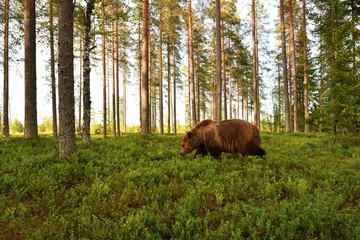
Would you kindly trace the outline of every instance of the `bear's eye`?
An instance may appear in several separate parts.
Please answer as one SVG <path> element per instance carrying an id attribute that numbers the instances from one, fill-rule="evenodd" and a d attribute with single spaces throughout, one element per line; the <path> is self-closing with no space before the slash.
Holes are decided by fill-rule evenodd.
<path id="1" fill-rule="evenodd" d="M 183 147 L 184 147 L 184 144 L 180 145 Z"/>

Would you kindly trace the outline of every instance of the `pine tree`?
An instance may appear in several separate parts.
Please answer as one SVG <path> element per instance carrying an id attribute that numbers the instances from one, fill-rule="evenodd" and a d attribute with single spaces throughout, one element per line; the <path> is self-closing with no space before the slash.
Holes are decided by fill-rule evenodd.
<path id="1" fill-rule="evenodd" d="M 59 94 L 59 146 L 59 156 L 67 156 L 73 153 L 76 149 L 75 134 L 74 90 L 74 79 L 73 72 L 74 68 L 73 41 L 73 17 L 74 5 L 72 0 L 59 0 L 59 44 L 58 48 L 59 54 L 59 70 L 58 75 L 59 84 L 58 88 Z"/>
<path id="2" fill-rule="evenodd" d="M 149 27 L 149 0 L 143 0 L 142 3 L 142 40 L 141 69 L 141 133 L 150 133 L 150 127 L 149 96 L 149 61 L 148 56 L 149 42 L 149 33 L 148 35 Z"/>
<path id="3" fill-rule="evenodd" d="M 3 99 L 3 126 L 2 130 L 5 137 L 9 137 L 9 0 L 5 0 L 4 3 L 4 10 L 5 12 L 4 23 L 4 70 Z"/>
<path id="4" fill-rule="evenodd" d="M 25 0 L 24 5 L 24 16 L 25 48 L 25 126 L 24 130 L 25 138 L 33 138 L 38 136 L 37 116 L 36 81 L 36 45 L 35 14 L 35 0 Z"/>
<path id="5" fill-rule="evenodd" d="M 90 66 L 91 38 L 91 18 L 94 7 L 95 0 L 89 0 L 86 5 L 85 20 L 85 26 L 84 53 L 83 58 L 84 56 L 83 63 L 83 120 L 82 139 L 86 146 L 89 146 L 91 142 L 90 135 L 91 108 L 91 102 L 90 79 L 90 74 L 91 70 Z"/>
<path id="6" fill-rule="evenodd" d="M 221 11 L 220 0 L 215 0 L 216 9 L 215 13 L 216 19 L 216 80 L 215 101 L 215 121 L 221 121 L 222 119 L 222 71 L 221 66 L 222 68 L 221 59 L 221 23 L 220 25 L 221 19 Z"/>

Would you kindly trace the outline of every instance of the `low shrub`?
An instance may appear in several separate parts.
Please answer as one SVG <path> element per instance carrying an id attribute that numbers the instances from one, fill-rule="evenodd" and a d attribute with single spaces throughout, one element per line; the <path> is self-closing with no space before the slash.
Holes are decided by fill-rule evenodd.
<path id="1" fill-rule="evenodd" d="M 193 155 L 178 156 L 181 136 L 163 135 L 123 134 L 120 139 L 102 139 L 94 137 L 90 148 L 84 147 L 79 139 L 76 154 L 66 159 L 57 157 L 57 141 L 47 137 L 31 140 L 19 138 L 0 139 L 0 239 L 231 239 L 359 239 L 360 233 L 359 213 L 360 209 L 360 171 L 359 145 L 351 143 L 358 141 L 356 136 L 346 142 L 326 134 L 278 134 L 262 133 L 263 147 L 268 154 L 263 158 L 224 154 L 221 162 L 207 156 L 194 159 Z"/>

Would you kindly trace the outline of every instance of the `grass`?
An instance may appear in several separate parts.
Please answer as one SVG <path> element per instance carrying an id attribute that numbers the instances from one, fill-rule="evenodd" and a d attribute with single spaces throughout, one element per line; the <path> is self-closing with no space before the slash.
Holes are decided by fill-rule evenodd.
<path id="1" fill-rule="evenodd" d="M 79 139 L 77 152 L 69 158 L 57 158 L 57 141 L 44 137 L 34 140 L 27 140 L 20 138 L 0 139 L 0 239 L 360 239 L 360 137 L 356 135 L 333 137 L 327 134 L 277 134 L 263 133 L 261 137 L 267 154 L 266 158 L 250 157 L 224 154 L 222 163 L 208 156 L 194 159 L 192 154 L 184 157 L 178 154 L 181 136 L 128 134 L 122 136 L 120 140 L 94 138 L 91 148 L 85 148 Z"/>

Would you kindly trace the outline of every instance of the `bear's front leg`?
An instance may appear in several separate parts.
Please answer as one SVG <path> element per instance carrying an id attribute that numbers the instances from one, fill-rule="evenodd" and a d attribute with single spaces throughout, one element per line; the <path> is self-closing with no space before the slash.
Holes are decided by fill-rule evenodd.
<path id="1" fill-rule="evenodd" d="M 209 151 L 210 155 L 220 161 L 221 161 L 221 150 L 219 149 L 209 149 Z"/>
<path id="2" fill-rule="evenodd" d="M 207 151 L 213 157 L 221 161 L 221 157 L 222 149 L 220 145 L 216 140 L 216 139 L 215 135 L 211 134 L 210 134 L 206 136 L 205 141 L 205 147 Z"/>
<path id="3" fill-rule="evenodd" d="M 196 150 L 194 158 L 196 158 L 198 154 L 201 154 L 201 156 L 204 156 L 208 154 L 208 150 L 207 152 L 205 145 L 203 144 L 201 145 L 200 146 L 197 150 L 196 148 Z"/>

